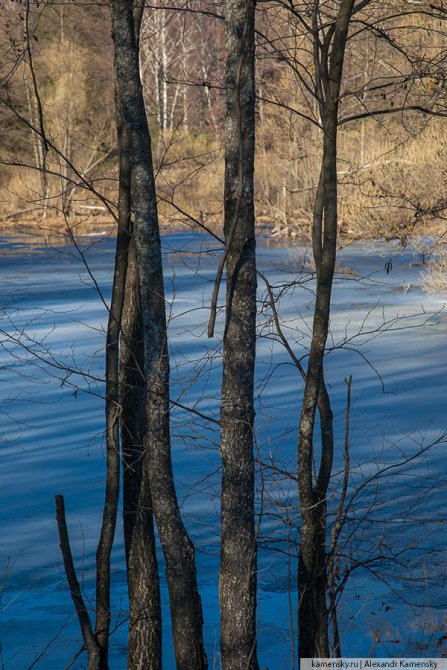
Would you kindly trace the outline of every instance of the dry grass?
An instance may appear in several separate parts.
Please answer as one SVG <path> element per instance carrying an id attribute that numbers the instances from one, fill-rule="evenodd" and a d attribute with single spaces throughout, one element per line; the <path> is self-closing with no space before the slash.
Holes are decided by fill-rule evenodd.
<path id="1" fill-rule="evenodd" d="M 156 158 L 157 190 L 159 198 L 159 214 L 162 225 L 175 225 L 191 223 L 190 218 L 209 226 L 221 225 L 223 220 L 223 197 L 224 167 L 223 154 L 219 140 L 204 133 L 197 134 L 178 129 L 173 132 L 165 132 L 164 137 L 159 137 L 155 150 Z"/>
<path id="2" fill-rule="evenodd" d="M 444 225 L 442 219 L 447 205 L 445 156 L 447 152 L 447 133 L 442 119 L 431 119 L 418 123 L 410 116 L 403 125 L 399 120 L 379 124 L 373 119 L 340 131 L 339 179 L 340 183 L 339 221 L 342 236 L 350 239 L 383 238 L 400 238 L 406 240 L 411 235 L 442 233 Z M 318 131 L 303 124 L 291 127 L 287 120 L 266 107 L 258 124 L 255 181 L 257 222 L 270 224 L 275 234 L 286 237 L 302 236 L 309 233 L 320 159 Z M 195 220 L 213 228 L 223 225 L 223 203 L 224 159 L 219 137 L 179 129 L 156 139 L 154 151 L 159 199 L 160 221 L 163 226 L 192 225 Z M 37 217 L 44 204 L 37 170 L 9 167 L 3 169 L 3 185 L 0 190 L 2 219 L 16 212 L 35 208 Z M 72 201 L 73 221 L 84 220 L 89 208 L 104 206 L 90 193 L 78 187 Z M 111 159 L 94 185 L 112 202 L 116 200 L 116 159 Z M 57 177 L 49 177 L 50 197 L 48 202 L 53 220 L 59 219 L 61 182 Z M 100 210 L 92 210 L 89 225 L 103 227 L 106 213 Z"/>
<path id="3" fill-rule="evenodd" d="M 419 127 L 413 122 L 409 128 L 404 125 L 397 127 L 390 125 L 371 126 L 375 121 L 369 121 L 368 140 L 364 139 L 364 164 L 355 163 L 354 137 L 344 137 L 342 144 L 347 168 L 341 178 L 340 222 L 353 235 L 374 238 L 380 237 L 405 239 L 412 234 L 422 235 L 433 230 L 433 224 L 440 223 L 440 218 L 447 208 L 445 155 L 447 148 L 447 133 L 441 119 L 431 119 L 431 121 L 419 123 Z"/>
<path id="4" fill-rule="evenodd" d="M 22 210 L 40 206 L 41 202 L 40 183 L 38 171 L 24 168 L 12 167 L 2 168 L 2 181 L 0 184 L 0 212 L 2 218 L 18 210 Z"/>
<path id="5" fill-rule="evenodd" d="M 422 273 L 422 288 L 429 293 L 447 293 L 447 246 L 444 245 L 439 247 L 431 254 L 429 262 L 426 268 Z"/>

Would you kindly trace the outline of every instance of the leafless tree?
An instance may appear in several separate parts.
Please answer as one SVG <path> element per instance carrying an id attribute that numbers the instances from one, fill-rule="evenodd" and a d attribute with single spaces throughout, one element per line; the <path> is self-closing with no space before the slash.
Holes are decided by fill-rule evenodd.
<path id="1" fill-rule="evenodd" d="M 193 668 L 205 668 L 207 664 L 202 635 L 202 610 L 197 585 L 194 550 L 181 518 L 174 483 L 170 451 L 169 401 L 169 364 L 160 238 L 150 138 L 139 73 L 138 42 L 136 35 L 133 3 L 129 0 L 112 0 L 110 4 L 115 55 L 114 64 L 117 116 L 122 138 L 124 132 L 130 177 L 127 198 L 132 224 L 132 236 L 134 240 L 140 302 L 144 357 L 144 397 L 145 405 L 144 452 L 142 484 L 148 483 L 152 508 L 165 558 L 170 596 L 172 625 L 177 667 L 182 669 Z M 126 427 L 138 439 L 128 421 Z M 153 584 L 147 587 L 152 593 Z M 150 626 L 151 622 L 146 620 L 145 625 Z"/>
<path id="2" fill-rule="evenodd" d="M 253 445 L 254 412 L 253 395 L 256 340 L 256 269 L 254 211 L 255 83 L 254 67 L 255 61 L 254 32 L 255 2 L 242 0 L 232 0 L 227 3 L 225 25 L 227 54 L 226 69 L 226 92 L 227 108 L 225 142 L 225 215 L 224 219 L 225 247 L 219 266 L 213 293 L 208 335 L 213 336 L 218 292 L 224 264 L 226 268 L 226 303 L 223 345 L 223 372 L 221 398 L 221 452 L 222 458 L 220 603 L 222 668 L 227 669 L 258 668 L 256 648 L 256 546 L 254 508 L 254 468 Z"/>
<path id="3" fill-rule="evenodd" d="M 388 77 L 378 68 L 366 85 L 369 98 L 366 103 L 364 81 L 362 98 L 357 87 L 355 94 L 343 80 L 344 73 L 353 77 L 355 55 L 346 53 L 347 47 L 363 34 L 379 35 L 391 51 L 402 49 L 395 34 L 397 17 L 412 15 L 412 11 L 377 8 L 373 1 L 357 2 L 349 0 L 338 5 L 327 3 L 273 4 L 272 20 L 261 24 L 259 39 L 263 48 L 289 67 L 301 92 L 301 99 L 298 107 L 283 102 L 273 86 L 271 99 L 265 101 L 279 106 L 321 131 L 321 164 L 315 192 L 311 230 L 313 256 L 316 272 L 316 290 L 311 343 L 307 368 L 301 371 L 305 379 L 298 440 L 298 484 L 301 520 L 298 578 L 299 592 L 298 621 L 299 654 L 301 658 L 330 655 L 328 609 L 327 497 L 332 475 L 334 444 L 331 406 L 324 379 L 324 360 L 331 307 L 331 295 L 337 251 L 339 198 L 339 143 L 341 126 L 366 118 L 377 118 L 405 110 L 443 115 L 445 111 L 438 101 L 416 101 L 408 95 L 397 104 L 382 105 L 392 87 L 397 98 L 415 76 L 416 58 L 406 53 L 411 72 Z M 444 57 L 442 50 L 418 68 L 432 75 Z M 317 409 L 319 414 L 321 431 L 320 461 L 314 473 L 314 461 L 318 453 L 315 431 Z M 354 112 L 349 103 L 363 105 L 362 110 Z M 284 31 L 277 29 L 282 15 L 284 19 Z M 437 7 L 427 13 L 439 14 Z"/>

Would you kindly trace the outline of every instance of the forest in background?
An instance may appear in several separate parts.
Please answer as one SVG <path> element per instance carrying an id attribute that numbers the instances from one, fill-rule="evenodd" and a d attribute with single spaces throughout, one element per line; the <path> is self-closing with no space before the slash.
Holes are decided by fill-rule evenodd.
<path id="1" fill-rule="evenodd" d="M 31 210 L 33 218 L 75 216 L 78 221 L 105 210 L 101 198 L 114 203 L 117 191 L 117 150 L 114 119 L 111 27 L 107 7 L 80 2 L 32 4 L 4 2 L 0 22 L 0 83 L 11 110 L 3 105 L 0 135 L 1 214 L 12 222 Z M 441 232 L 446 209 L 446 167 L 447 140 L 444 120 L 446 96 L 446 39 L 443 8 L 423 2 L 378 2 L 357 20 L 349 45 L 341 101 L 341 123 L 339 131 L 339 220 L 341 233 L 352 238 L 407 238 L 410 233 Z M 223 219 L 224 36 L 222 4 L 201 2 L 149 6 L 144 13 L 141 36 L 140 69 L 154 150 L 160 215 L 164 224 L 201 223 L 221 226 Z M 321 132 L 318 109 L 309 84 L 313 76 L 311 37 L 285 4 L 262 2 L 257 6 L 256 219 L 283 236 L 308 236 L 321 156 Z M 32 132 L 44 128 L 44 138 Z"/>

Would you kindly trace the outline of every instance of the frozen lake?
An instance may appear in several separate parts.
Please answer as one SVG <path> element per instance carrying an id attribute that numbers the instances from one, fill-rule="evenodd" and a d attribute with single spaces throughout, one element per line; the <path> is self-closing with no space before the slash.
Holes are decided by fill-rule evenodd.
<path id="1" fill-rule="evenodd" d="M 326 374 L 333 405 L 337 442 L 336 473 L 330 505 L 334 508 L 338 500 L 337 484 L 342 474 L 346 377 L 353 376 L 350 442 L 352 506 L 349 511 L 340 567 L 353 569 L 338 611 L 344 656 L 376 655 L 437 656 L 443 652 L 442 614 L 447 606 L 444 584 L 446 575 L 447 441 L 441 437 L 447 426 L 446 396 L 447 384 L 447 293 L 426 294 L 421 287 L 421 259 L 417 249 L 376 243 L 351 245 L 340 251 L 334 292 Z M 103 496 L 104 464 L 102 384 L 106 311 L 97 289 L 109 300 L 115 240 L 80 239 L 84 257 L 97 283 L 96 288 L 83 260 L 72 246 L 46 247 L 11 238 L 0 238 L 0 450 L 1 568 L 3 575 L 0 609 L 1 669 L 27 670 L 37 658 L 36 668 L 64 669 L 83 644 L 62 568 L 55 521 L 54 494 L 64 494 L 75 562 L 88 597 L 92 592 L 95 553 Z M 261 668 L 290 670 L 296 605 L 296 488 L 293 480 L 302 381 L 275 333 L 265 289 L 260 280 L 256 439 L 259 464 L 258 506 L 263 512 L 259 561 L 259 654 Z M 198 233 L 176 233 L 163 235 L 171 356 L 172 400 L 217 420 L 219 411 L 222 312 L 214 341 L 205 337 L 210 300 L 220 249 L 218 242 Z M 210 666 L 218 663 L 219 463 L 217 426 L 174 405 L 172 413 L 174 467 L 185 520 L 197 549 L 199 583 L 204 608 L 205 630 Z M 258 240 L 258 265 L 275 289 L 283 329 L 299 358 L 306 355 L 311 324 L 313 280 L 308 251 L 289 242 L 285 246 L 262 238 Z M 116 628 L 111 641 L 111 668 L 124 670 L 127 608 L 122 535 L 119 527 L 113 557 L 113 599 Z M 167 668 L 174 668 L 166 606 L 164 652 Z M 85 655 L 73 667 L 86 668 Z M 291 471 L 292 479 L 278 472 Z"/>

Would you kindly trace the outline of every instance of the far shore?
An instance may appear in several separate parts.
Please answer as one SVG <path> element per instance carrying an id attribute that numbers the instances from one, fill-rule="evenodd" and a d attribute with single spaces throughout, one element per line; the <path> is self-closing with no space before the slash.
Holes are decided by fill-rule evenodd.
<path id="1" fill-rule="evenodd" d="M 10 214 L 0 215 L 0 236 L 11 238 L 17 236 L 22 241 L 37 245 L 48 244 L 64 247 L 71 239 L 86 237 L 98 238 L 115 235 L 117 225 L 112 216 L 103 212 L 92 211 L 84 215 L 63 216 L 58 213 L 50 212 L 44 217 L 36 210 L 26 210 Z M 398 238 L 404 245 L 410 240 L 419 240 L 423 237 L 432 238 L 442 244 L 447 243 L 447 221 L 438 218 L 428 219 L 402 229 L 399 235 L 372 236 L 360 230 L 351 230 L 347 224 L 342 221 L 339 227 L 339 246 L 343 247 L 357 241 L 380 239 L 387 241 Z M 289 222 L 287 226 L 278 224 L 262 215 L 257 217 L 257 230 L 259 235 L 280 246 L 286 243 L 298 246 L 310 244 L 311 240 L 309 234 L 311 222 L 304 219 Z M 223 239 L 223 225 L 212 219 L 202 222 L 182 217 L 169 219 L 160 216 L 160 229 L 162 234 L 201 229 Z"/>

